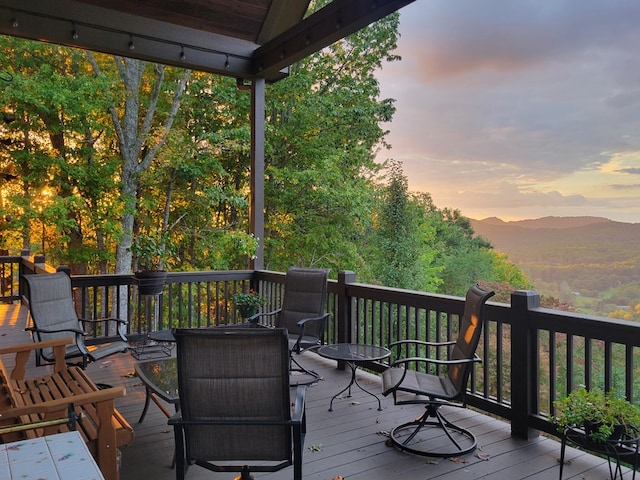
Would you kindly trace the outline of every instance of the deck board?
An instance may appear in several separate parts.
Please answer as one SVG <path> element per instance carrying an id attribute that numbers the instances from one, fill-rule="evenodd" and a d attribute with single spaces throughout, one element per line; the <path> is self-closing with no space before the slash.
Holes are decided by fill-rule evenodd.
<path id="1" fill-rule="evenodd" d="M 478 439 L 478 449 L 458 460 L 423 457 L 408 454 L 386 445 L 385 433 L 397 425 L 420 415 L 424 407 L 414 405 L 394 406 L 391 398 L 382 398 L 382 411 L 378 411 L 375 399 L 354 387 L 351 398 L 337 398 L 334 402 L 334 412 L 327 411 L 331 397 L 349 383 L 350 372 L 336 369 L 335 363 L 311 353 L 301 355 L 302 364 L 321 373 L 321 380 L 307 389 L 307 435 L 305 441 L 303 476 L 306 480 L 332 480 L 339 476 L 349 480 L 435 479 L 442 480 L 476 479 L 509 480 L 519 479 L 542 480 L 558 480 L 560 448 L 558 440 L 541 436 L 529 441 L 511 438 L 509 423 L 466 409 L 449 409 L 448 417 L 473 431 Z M 134 428 L 135 440 L 122 450 L 121 480 L 138 480 L 143 479 L 166 480 L 175 479 L 175 471 L 171 469 L 173 450 L 173 433 L 164 414 L 152 403 L 143 423 L 138 422 L 144 403 L 145 390 L 139 379 L 132 375 L 135 359 L 129 354 L 119 354 L 88 366 L 87 372 L 95 382 L 127 387 L 127 396 L 116 400 L 117 407 Z M 568 447 L 564 479 L 609 479 L 609 469 L 605 459 Z M 25 330 L 26 311 L 18 305 L 0 305 L 0 347 L 31 341 Z M 238 474 L 214 473 L 192 466 L 187 473 L 187 480 L 213 479 L 231 480 Z M 293 471 L 289 468 L 273 473 L 253 473 L 256 480 L 290 480 Z M 366 388 L 379 393 L 381 385 L 377 376 L 363 373 L 358 379 Z M 35 362 L 30 360 L 27 375 L 31 377 L 42 374 L 43 367 L 35 368 Z"/>

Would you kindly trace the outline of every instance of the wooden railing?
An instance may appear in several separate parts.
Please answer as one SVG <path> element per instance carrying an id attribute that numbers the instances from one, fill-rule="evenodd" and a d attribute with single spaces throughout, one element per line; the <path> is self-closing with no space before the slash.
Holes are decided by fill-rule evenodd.
<path id="1" fill-rule="evenodd" d="M 557 435 L 550 418 L 554 414 L 553 401 L 580 384 L 619 392 L 635 403 L 640 402 L 640 324 L 624 321 L 540 308 L 538 294 L 528 291 L 513 292 L 510 305 L 491 302 L 486 305 L 486 320 L 478 352 L 484 361 L 476 367 L 470 379 L 467 402 L 472 406 L 510 421 L 514 436 L 529 438 L 538 430 Z M 266 297 L 267 302 L 262 311 L 276 310 L 281 304 L 285 274 L 281 272 L 247 271 L 170 272 L 162 295 L 154 297 L 138 296 L 135 277 L 128 275 L 72 276 L 79 314 L 86 317 L 116 316 L 129 319 L 131 340 L 139 340 L 151 331 L 177 327 L 195 327 L 236 324 L 243 321 L 233 304 L 233 293 L 252 288 Z M 456 338 L 458 319 L 464 308 L 463 298 L 356 283 L 355 273 L 343 271 L 338 273 L 338 280 L 329 280 L 327 310 L 332 314 L 325 333 L 325 343 L 356 342 L 385 345 L 400 339 L 451 340 Z M 386 365 L 374 362 L 366 367 L 373 371 L 381 371 Z M 103 340 L 95 333 L 95 341 Z"/>

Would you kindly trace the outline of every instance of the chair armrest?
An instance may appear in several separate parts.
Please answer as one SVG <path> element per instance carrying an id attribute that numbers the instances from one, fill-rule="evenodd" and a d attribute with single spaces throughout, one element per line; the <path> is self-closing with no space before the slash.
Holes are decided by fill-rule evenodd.
<path id="1" fill-rule="evenodd" d="M 446 359 L 438 359 L 426 357 L 410 357 L 398 359 L 391 363 L 390 367 L 395 367 L 413 362 L 416 363 L 434 364 L 441 365 L 457 365 L 471 363 L 478 363 L 482 361 L 475 353 L 473 358 L 452 359 L 454 360 Z"/>
<path id="2" fill-rule="evenodd" d="M 26 415 L 52 413 L 58 411 L 66 411 L 69 404 L 73 404 L 77 406 L 89 404 L 95 404 L 125 396 L 126 392 L 125 388 L 121 386 L 96 391 L 69 396 L 70 397 L 46 401 L 26 406 L 10 408 L 0 413 L 0 419 L 15 418 Z"/>
<path id="3" fill-rule="evenodd" d="M 324 321 L 329 316 L 329 312 L 324 314 L 318 317 L 311 317 L 302 319 L 297 322 L 298 326 L 304 329 L 304 325 L 309 322 L 320 321 Z"/>
<path id="4" fill-rule="evenodd" d="M 86 336 L 87 332 L 78 328 L 56 329 L 45 329 L 34 327 L 26 327 L 24 331 L 28 331 L 40 333 L 52 333 L 71 332 L 77 335 L 81 335 Z"/>
<path id="5" fill-rule="evenodd" d="M 449 346 L 455 344 L 457 341 L 436 342 L 432 342 L 419 340 L 413 340 L 407 339 L 409 340 L 402 340 L 390 343 L 388 346 L 388 348 L 405 345 L 429 346 L 434 347 Z"/>
<path id="6" fill-rule="evenodd" d="M 126 326 L 128 325 L 128 321 L 122 320 L 117 318 L 103 317 L 104 318 L 90 319 L 79 319 L 80 322 L 82 322 L 83 326 L 90 325 L 95 325 L 100 323 L 115 322 L 117 325 L 117 332 L 122 341 L 127 342 L 126 333 Z"/>
<path id="7" fill-rule="evenodd" d="M 259 318 L 264 317 L 275 316 L 281 312 L 281 308 L 270 312 L 257 313 L 247 319 L 248 322 L 253 323 L 257 323 Z"/>
<path id="8" fill-rule="evenodd" d="M 66 351 L 65 345 L 75 344 L 74 338 L 65 338 L 63 339 L 56 339 L 39 342 L 17 345 L 0 349 L 0 355 L 9 354 L 15 354 L 15 364 L 13 369 L 10 374 L 11 378 L 17 380 L 24 379 L 26 372 L 26 365 L 32 351 L 44 348 L 52 348 L 54 357 L 54 372 L 60 371 L 66 367 L 65 359 Z"/>
<path id="9" fill-rule="evenodd" d="M 128 321 L 116 318 L 111 318 L 103 317 L 105 318 L 89 319 L 80 318 L 79 321 L 83 323 L 87 323 L 92 324 L 104 322 L 116 322 L 124 325 L 128 325 Z"/>
<path id="10" fill-rule="evenodd" d="M 326 313 L 318 317 L 311 317 L 302 319 L 297 322 L 297 324 L 300 328 L 300 334 L 292 350 L 300 354 L 301 350 L 301 343 L 303 339 L 306 335 L 305 328 L 306 324 L 316 322 L 320 324 L 320 330 L 324 329 L 324 322 L 329 315 L 329 313 Z"/>
<path id="11" fill-rule="evenodd" d="M 0 355 L 23 352 L 26 351 L 31 351 L 43 348 L 54 347 L 60 345 L 74 344 L 74 338 L 66 338 L 64 339 L 58 339 L 50 340 L 34 343 L 28 343 L 15 345 L 8 347 L 0 348 Z"/>

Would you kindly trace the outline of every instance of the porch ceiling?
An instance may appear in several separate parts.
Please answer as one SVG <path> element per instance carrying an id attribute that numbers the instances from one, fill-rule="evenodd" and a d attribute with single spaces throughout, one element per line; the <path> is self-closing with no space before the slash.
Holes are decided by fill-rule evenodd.
<path id="1" fill-rule="evenodd" d="M 310 16 L 305 16 L 311 0 L 0 0 L 0 33 L 145 60 L 249 80 L 260 77 L 272 82 L 286 76 L 288 66 L 414 1 L 412 0 L 336 0 Z"/>

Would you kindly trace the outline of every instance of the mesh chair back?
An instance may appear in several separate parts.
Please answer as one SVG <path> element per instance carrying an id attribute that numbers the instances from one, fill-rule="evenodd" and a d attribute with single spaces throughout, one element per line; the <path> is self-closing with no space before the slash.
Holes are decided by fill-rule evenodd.
<path id="1" fill-rule="evenodd" d="M 29 309 L 34 326 L 39 329 L 82 329 L 73 303 L 71 281 L 68 275 L 62 271 L 54 274 L 27 275 L 23 277 L 27 282 L 29 290 Z M 35 333 L 40 341 L 63 338 L 68 338 L 73 335 L 68 332 L 53 333 Z"/>
<path id="2" fill-rule="evenodd" d="M 467 291 L 465 302 L 464 313 L 460 320 L 458 337 L 451 353 L 450 360 L 456 360 L 473 358 L 478 345 L 484 320 L 484 305 L 488 298 L 494 295 L 494 292 L 489 292 L 484 290 L 476 284 Z M 472 362 L 458 365 L 449 365 L 447 375 L 455 388 L 456 392 L 461 392 L 466 386 L 467 381 L 473 365 Z"/>
<path id="3" fill-rule="evenodd" d="M 281 424 L 291 419 L 289 384 L 289 350 L 286 330 L 241 328 L 235 329 L 208 328 L 204 329 L 176 329 L 178 378 L 180 397 L 180 410 L 185 426 L 185 439 L 190 458 L 206 461 L 230 461 L 247 460 L 270 461 L 292 461 L 292 451 L 291 426 Z M 188 423 L 209 420 L 234 422 L 234 425 L 197 425 Z M 280 422 L 279 425 L 257 425 L 252 423 Z"/>
<path id="4" fill-rule="evenodd" d="M 302 319 L 322 316 L 325 311 L 327 299 L 327 289 L 328 269 L 317 269 L 290 267 L 286 274 L 282 309 L 276 321 L 276 328 L 286 328 L 290 334 L 300 335 L 301 331 L 297 324 Z M 323 332 L 319 331 L 320 324 L 308 325 L 305 329 L 305 337 L 322 338 Z M 313 326 L 319 330 L 312 330 Z"/>

